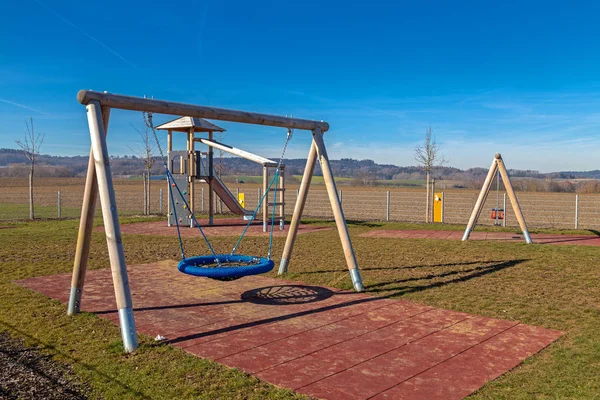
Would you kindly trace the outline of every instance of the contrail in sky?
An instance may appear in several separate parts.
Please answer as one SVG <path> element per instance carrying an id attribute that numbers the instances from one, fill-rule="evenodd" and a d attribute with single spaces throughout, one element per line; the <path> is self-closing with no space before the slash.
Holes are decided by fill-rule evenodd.
<path id="1" fill-rule="evenodd" d="M 106 45 L 94 37 L 87 33 L 77 26 L 50 8 L 39 0 L 34 0 L 48 11 L 53 14 L 64 22 L 84 35 L 104 48 L 120 59 L 128 64 L 132 67 L 137 70 L 138 69 L 135 64 L 134 64 L 125 58 L 117 52 Z"/>
<path id="2" fill-rule="evenodd" d="M 50 115 L 48 113 L 38 110 L 22 104 L 11 101 L 4 99 L 0 98 L 0 102 L 3 102 L 9 104 L 26 109 L 32 111 L 46 115 Z"/>

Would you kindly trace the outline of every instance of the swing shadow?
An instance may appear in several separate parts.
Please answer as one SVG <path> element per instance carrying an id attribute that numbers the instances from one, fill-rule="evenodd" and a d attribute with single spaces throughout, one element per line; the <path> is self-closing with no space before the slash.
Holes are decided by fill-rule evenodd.
<path id="1" fill-rule="evenodd" d="M 134 308 L 133 312 L 173 309 L 182 309 L 200 307 L 206 307 L 223 305 L 244 303 L 244 302 L 263 305 L 284 306 L 288 305 L 303 304 L 324 301 L 336 294 L 332 290 L 323 287 L 306 285 L 278 285 L 258 288 L 246 291 L 241 295 L 239 300 L 229 300 L 214 302 L 206 302 L 159 306 L 143 307 Z M 91 311 L 99 315 L 115 314 L 118 312 L 114 309 L 109 310 Z"/>
<path id="2" fill-rule="evenodd" d="M 287 314 L 234 325 L 203 332 L 189 334 L 172 339 L 167 342 L 174 344 L 196 339 L 227 333 L 260 326 L 267 324 L 289 320 L 310 315 L 317 315 L 323 312 L 337 310 L 356 305 L 378 301 L 403 295 L 441 287 L 451 284 L 465 282 L 515 266 L 527 261 L 526 259 L 509 260 L 478 267 L 467 270 L 446 272 L 438 274 L 430 274 L 417 280 L 427 280 L 431 282 L 417 286 L 399 285 L 416 279 L 402 279 L 379 283 L 368 287 L 367 292 L 373 293 L 386 292 L 380 296 L 364 297 L 353 300 Z M 264 291 L 267 287 L 246 292 L 241 297 L 251 298 L 256 291 Z M 438 281 L 433 280 L 456 275 L 465 274 L 448 280 Z M 350 292 L 332 293 L 332 295 L 340 296 L 356 293 Z M 397 285 L 387 288 L 388 285 Z"/>

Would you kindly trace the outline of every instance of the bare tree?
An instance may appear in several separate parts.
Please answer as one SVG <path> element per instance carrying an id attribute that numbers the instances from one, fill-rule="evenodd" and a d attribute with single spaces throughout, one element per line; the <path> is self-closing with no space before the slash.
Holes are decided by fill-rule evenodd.
<path id="1" fill-rule="evenodd" d="M 131 150 L 138 154 L 139 159 L 142 161 L 144 168 L 143 178 L 144 184 L 144 215 L 148 215 L 151 213 L 150 206 L 150 194 L 151 170 L 156 161 L 154 154 L 156 147 L 154 139 L 151 135 L 155 134 L 152 119 L 152 114 L 148 113 L 143 113 L 143 116 L 145 127 L 143 131 L 139 129 L 132 124 L 131 125 L 139 134 L 142 141 L 142 147 L 137 150 L 132 148 Z"/>
<path id="2" fill-rule="evenodd" d="M 23 141 L 17 139 L 16 143 L 23 151 L 30 164 L 29 173 L 29 217 L 32 221 L 34 218 L 34 196 L 33 192 L 34 170 L 37 156 L 40 154 L 40 150 L 44 139 L 44 134 L 36 133 L 34 127 L 33 119 L 30 117 L 29 122 L 25 121 L 26 127 L 26 133 Z"/>
<path id="3" fill-rule="evenodd" d="M 433 169 L 437 166 L 443 165 L 446 161 L 440 153 L 440 147 L 433 136 L 431 127 L 429 126 L 426 130 L 423 143 L 415 147 L 414 154 L 415 160 L 426 173 L 426 209 L 425 222 L 428 223 L 431 221 L 430 214 L 431 216 L 432 193 L 430 193 L 431 181 L 431 174 Z"/>

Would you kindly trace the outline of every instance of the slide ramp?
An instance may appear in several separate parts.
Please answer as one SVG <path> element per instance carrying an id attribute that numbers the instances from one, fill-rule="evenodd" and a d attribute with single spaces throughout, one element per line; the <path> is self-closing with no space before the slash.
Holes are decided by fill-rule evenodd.
<path id="1" fill-rule="evenodd" d="M 214 191 L 217 195 L 223 202 L 228 209 L 235 214 L 245 216 L 252 216 L 253 212 L 242 207 L 239 203 L 237 198 L 216 175 L 213 178 L 212 186 Z M 205 181 L 209 179 L 206 177 L 201 178 Z"/>

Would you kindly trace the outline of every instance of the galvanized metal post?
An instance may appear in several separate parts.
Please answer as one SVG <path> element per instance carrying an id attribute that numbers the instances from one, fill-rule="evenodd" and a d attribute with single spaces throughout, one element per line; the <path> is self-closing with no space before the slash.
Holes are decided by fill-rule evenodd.
<path id="1" fill-rule="evenodd" d="M 391 194 L 390 196 L 390 191 L 387 191 L 386 196 L 386 221 L 390 221 L 390 200 Z"/>
<path id="2" fill-rule="evenodd" d="M 578 219 L 579 211 L 579 198 L 578 194 L 576 194 L 575 199 L 575 229 L 579 229 L 579 217 Z"/>
<path id="3" fill-rule="evenodd" d="M 261 201 L 261 188 L 258 188 L 257 191 L 257 208 L 260 203 Z M 260 208 L 259 206 L 257 213 L 259 213 L 261 212 L 262 204 Z"/>
<path id="4" fill-rule="evenodd" d="M 57 193 L 57 216 L 60 220 L 61 216 L 61 193 L 59 190 Z"/>
<path id="5" fill-rule="evenodd" d="M 506 203 L 506 193 L 504 193 L 503 196 L 503 200 L 504 218 L 502 224 L 503 227 L 506 227 L 507 214 Z"/>
<path id="6" fill-rule="evenodd" d="M 159 214 L 163 215 L 163 190 L 161 187 L 159 190 Z"/>
<path id="7" fill-rule="evenodd" d="M 146 179 L 144 174 L 144 191 L 143 200 L 144 204 L 143 209 L 143 215 L 147 215 L 149 214 L 147 211 L 147 203 L 148 205 L 147 198 Z"/>
<path id="8" fill-rule="evenodd" d="M 339 195 L 340 205 L 343 205 L 343 194 L 342 189 L 339 189 Z"/>
<path id="9" fill-rule="evenodd" d="M 441 223 L 444 223 L 444 217 L 445 207 L 444 196 L 444 192 L 442 192 L 441 195 Z"/>
<path id="10" fill-rule="evenodd" d="M 202 186 L 201 191 L 201 209 L 203 213 L 205 211 L 204 200 L 204 189 Z"/>

